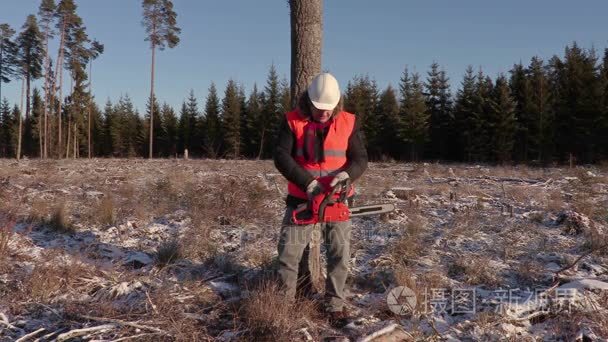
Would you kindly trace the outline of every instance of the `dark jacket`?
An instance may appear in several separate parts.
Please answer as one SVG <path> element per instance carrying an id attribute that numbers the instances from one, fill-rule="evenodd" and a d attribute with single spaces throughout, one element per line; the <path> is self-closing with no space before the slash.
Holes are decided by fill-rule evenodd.
<path id="1" fill-rule="evenodd" d="M 275 166 L 284 177 L 289 181 L 294 183 L 300 187 L 305 191 L 308 184 L 314 180 L 314 177 L 298 164 L 293 157 L 295 154 L 295 136 L 287 123 L 285 118 L 281 125 L 275 146 L 274 159 Z M 354 130 L 349 138 L 346 155 L 348 162 L 345 170 L 349 175 L 353 182 L 360 177 L 366 169 L 368 160 L 367 153 L 361 137 L 360 124 L 357 117 Z M 286 202 L 288 206 L 295 206 L 304 200 L 288 195 Z"/>

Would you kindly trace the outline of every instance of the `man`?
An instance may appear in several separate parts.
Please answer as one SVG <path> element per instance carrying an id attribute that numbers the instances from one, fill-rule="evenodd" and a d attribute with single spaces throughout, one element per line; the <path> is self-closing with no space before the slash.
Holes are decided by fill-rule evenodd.
<path id="1" fill-rule="evenodd" d="M 285 289 L 289 301 L 294 299 L 298 285 L 304 284 L 303 289 L 311 289 L 308 262 L 309 244 L 314 225 L 296 225 L 291 222 L 291 214 L 295 207 L 306 202 L 313 196 L 330 190 L 348 179 L 354 181 L 360 177 L 367 167 L 367 153 L 360 137 L 358 121 L 354 115 L 341 110 L 341 94 L 337 80 L 330 73 L 323 73 L 316 76 L 299 100 L 297 108 L 287 113 L 278 137 L 274 158 L 275 166 L 289 182 L 285 214 L 282 225 L 278 248 L 279 256 L 279 268 L 278 273 Z M 327 254 L 327 276 L 325 298 L 330 321 L 336 325 L 345 324 L 348 315 L 344 309 L 345 287 L 350 256 L 350 240 L 351 222 L 321 223 Z M 349 191 L 348 196 L 353 196 L 353 188 L 342 191 Z"/>

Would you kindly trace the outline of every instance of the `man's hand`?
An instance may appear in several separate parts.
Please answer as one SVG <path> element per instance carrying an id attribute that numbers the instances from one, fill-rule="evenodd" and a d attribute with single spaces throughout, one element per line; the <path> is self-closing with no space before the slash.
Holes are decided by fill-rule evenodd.
<path id="1" fill-rule="evenodd" d="M 343 171 L 336 174 L 336 175 L 332 180 L 330 184 L 331 187 L 335 187 L 338 184 L 350 178 L 349 174 L 347 172 Z"/>
<path id="2" fill-rule="evenodd" d="M 324 189 L 321 183 L 319 183 L 316 179 L 311 182 L 307 185 L 306 192 L 309 198 L 311 198 L 315 196 L 324 192 Z"/>

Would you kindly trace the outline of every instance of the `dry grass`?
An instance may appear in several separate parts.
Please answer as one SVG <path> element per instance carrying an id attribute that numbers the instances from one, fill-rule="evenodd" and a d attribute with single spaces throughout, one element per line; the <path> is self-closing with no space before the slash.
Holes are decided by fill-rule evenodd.
<path id="1" fill-rule="evenodd" d="M 452 263 L 448 265 L 448 275 L 451 277 L 462 278 L 468 285 L 486 285 L 491 288 L 500 285 L 500 278 L 496 270 L 491 267 L 486 258 L 470 255 L 472 256 L 461 256 L 456 258 Z"/>
<path id="2" fill-rule="evenodd" d="M 55 251 L 49 251 L 43 258 L 44 262 L 36 264 L 28 278 L 25 282 L 23 290 L 28 298 L 42 302 L 52 302 L 53 298 L 68 291 L 75 286 L 80 279 L 95 272 L 95 268 L 78 262 L 66 262 L 63 255 Z"/>
<path id="3" fill-rule="evenodd" d="M 267 281 L 251 292 L 249 298 L 245 299 L 238 313 L 238 319 L 243 322 L 244 326 L 247 330 L 248 337 L 257 340 L 263 340 L 284 341 L 293 340 L 297 335 L 297 330 L 305 326 L 305 319 L 310 321 L 318 318 L 317 310 L 312 302 L 302 301 L 295 304 L 291 304 L 287 302 L 284 295 L 275 282 Z"/>
<path id="4" fill-rule="evenodd" d="M 205 223 L 195 219 L 194 218 L 191 225 L 184 234 L 184 238 L 181 242 L 181 255 L 185 258 L 193 260 L 202 261 L 212 258 L 218 253 L 218 244 L 211 239 L 211 228 Z"/>
<path id="5" fill-rule="evenodd" d="M 422 254 L 424 246 L 422 236 L 425 229 L 424 224 L 424 220 L 419 216 L 413 216 L 411 220 L 406 225 L 405 230 L 400 238 L 390 246 L 390 256 L 401 265 L 409 265 Z"/>
<path id="6" fill-rule="evenodd" d="M 0 265 L 5 259 L 9 253 L 9 243 L 13 234 L 12 230 L 16 222 L 11 218 L 0 218 Z"/>
<path id="7" fill-rule="evenodd" d="M 160 267 L 166 266 L 182 258 L 182 247 L 180 243 L 177 239 L 171 239 L 161 244 L 157 249 L 155 258 L 157 263 Z"/>
<path id="8" fill-rule="evenodd" d="M 103 225 L 111 225 L 115 224 L 116 220 L 115 200 L 114 200 L 113 196 L 106 192 L 102 198 L 96 209 L 95 218 L 97 222 Z"/>
<path id="9" fill-rule="evenodd" d="M 68 215 L 67 209 L 66 202 L 62 201 L 53 208 L 51 214 L 50 218 L 42 223 L 52 230 L 62 233 L 71 233 L 75 232 L 75 228 L 69 220 Z"/>
<path id="10" fill-rule="evenodd" d="M 536 287 L 541 283 L 545 274 L 544 265 L 536 260 L 532 259 L 525 259 L 516 265 L 515 275 L 518 279 L 518 283 L 531 288 Z"/>

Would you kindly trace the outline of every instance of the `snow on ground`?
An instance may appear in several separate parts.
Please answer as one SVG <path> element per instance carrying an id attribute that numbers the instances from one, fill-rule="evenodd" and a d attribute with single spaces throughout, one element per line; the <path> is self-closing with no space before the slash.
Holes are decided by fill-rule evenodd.
<path id="1" fill-rule="evenodd" d="M 286 184 L 270 161 L 180 160 L 96 160 L 22 161 L 0 160 L 0 222 L 7 222 L 0 233 L 0 340 L 14 340 L 32 332 L 31 340 L 63 340 L 77 334 L 82 340 L 109 340 L 132 336 L 145 340 L 238 340 L 252 338 L 252 320 L 242 308 L 258 290 L 257 284 L 272 276 Z M 282 336 L 303 340 L 337 340 L 340 335 L 352 340 L 424 339 L 429 340 L 541 340 L 608 339 L 608 253 L 606 233 L 608 218 L 608 169 L 599 167 L 580 167 L 574 169 L 395 163 L 373 163 L 359 182 L 355 204 L 393 202 L 397 209 L 386 216 L 353 218 L 352 252 L 348 307 L 357 317 L 341 331 L 330 328 L 322 317 L 305 317 Z M 388 306 L 387 299 L 401 285 L 414 292 L 416 303 L 413 311 L 399 305 Z"/>

